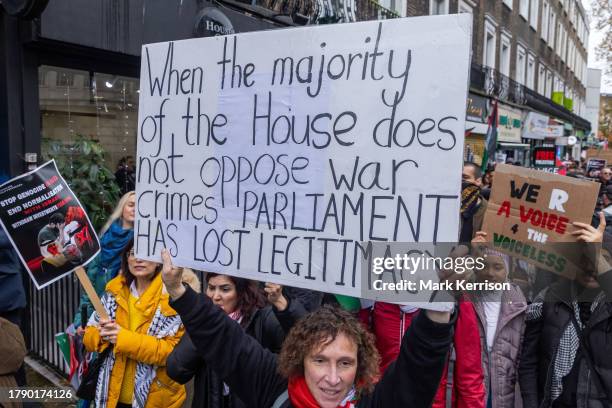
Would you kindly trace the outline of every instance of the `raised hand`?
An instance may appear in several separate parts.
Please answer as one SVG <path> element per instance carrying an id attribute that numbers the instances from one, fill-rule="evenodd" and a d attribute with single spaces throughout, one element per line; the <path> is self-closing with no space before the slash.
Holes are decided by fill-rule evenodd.
<path id="1" fill-rule="evenodd" d="M 282 292 L 282 286 L 278 284 L 270 283 L 266 283 L 264 289 L 266 293 L 268 300 L 276 309 L 280 311 L 284 311 L 288 306 L 288 301 L 284 296 Z"/>
<path id="2" fill-rule="evenodd" d="M 182 268 L 177 268 L 173 266 L 171 256 L 168 250 L 164 248 L 161 253 L 163 263 L 162 272 L 162 280 L 169 294 L 172 299 L 177 299 L 184 294 L 186 290 L 182 283 Z"/>

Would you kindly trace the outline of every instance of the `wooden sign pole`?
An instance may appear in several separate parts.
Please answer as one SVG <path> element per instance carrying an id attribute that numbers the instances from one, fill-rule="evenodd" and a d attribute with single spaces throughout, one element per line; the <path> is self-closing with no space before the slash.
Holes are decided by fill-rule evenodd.
<path id="1" fill-rule="evenodd" d="M 98 314 L 101 319 L 109 319 L 109 317 L 101 302 L 101 301 L 94 288 L 84 268 L 79 266 L 75 271 L 78 278 L 83 288 L 87 294 L 94 308 Z"/>

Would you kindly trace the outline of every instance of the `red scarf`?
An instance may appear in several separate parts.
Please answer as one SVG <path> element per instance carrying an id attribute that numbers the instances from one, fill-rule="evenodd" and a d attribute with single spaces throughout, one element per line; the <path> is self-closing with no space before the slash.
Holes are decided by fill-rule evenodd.
<path id="1" fill-rule="evenodd" d="M 307 385 L 304 377 L 297 377 L 290 380 L 288 386 L 288 392 L 292 405 L 296 408 L 320 408 L 318 404 L 310 392 Z M 350 400 L 343 405 L 339 405 L 338 408 L 354 408 L 357 400 Z"/>

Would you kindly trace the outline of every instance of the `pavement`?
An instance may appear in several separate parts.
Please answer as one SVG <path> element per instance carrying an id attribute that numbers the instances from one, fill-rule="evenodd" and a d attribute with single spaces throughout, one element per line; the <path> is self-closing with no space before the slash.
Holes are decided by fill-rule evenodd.
<path id="1" fill-rule="evenodd" d="M 32 357 L 28 356 L 25 361 L 26 379 L 28 387 L 40 387 L 44 388 L 67 387 L 71 387 L 67 381 L 54 371 L 46 366 L 38 360 Z M 23 402 L 23 408 L 76 408 L 76 399 L 72 402 L 55 402 L 49 399 L 42 402 Z"/>

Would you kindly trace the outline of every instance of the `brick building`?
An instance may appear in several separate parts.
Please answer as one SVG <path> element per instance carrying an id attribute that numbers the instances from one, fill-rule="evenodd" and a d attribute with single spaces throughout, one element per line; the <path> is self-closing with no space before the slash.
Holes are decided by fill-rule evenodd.
<path id="1" fill-rule="evenodd" d="M 470 13 L 474 16 L 470 97 L 472 112 L 468 112 L 468 130 L 472 130 L 466 138 L 466 157 L 478 161 L 484 140 L 483 136 L 486 131 L 486 111 L 492 99 L 498 100 L 500 108 L 500 136 L 498 149 L 506 158 L 528 164 L 530 147 L 545 144 L 556 144 L 562 157 L 571 150 L 566 147 L 567 136 L 574 135 L 579 139 L 590 132 L 590 123 L 584 119 L 586 112 L 587 59 L 588 41 L 588 18 L 579 0 L 407 0 L 404 5 L 396 0 L 383 0 L 380 4 L 405 16 L 429 15 L 453 13 Z M 547 116 L 550 128 L 534 139 L 533 134 L 525 134 L 525 122 L 533 123 L 535 118 L 542 119 Z"/>

